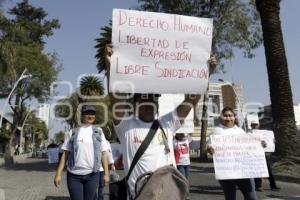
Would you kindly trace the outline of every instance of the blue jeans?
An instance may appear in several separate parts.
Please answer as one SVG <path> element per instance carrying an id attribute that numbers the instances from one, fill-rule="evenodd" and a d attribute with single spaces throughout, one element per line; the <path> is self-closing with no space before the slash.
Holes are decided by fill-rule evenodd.
<path id="1" fill-rule="evenodd" d="M 189 176 L 189 169 L 190 165 L 177 165 L 177 169 L 180 171 L 182 175 L 186 177 L 187 180 Z"/>
<path id="2" fill-rule="evenodd" d="M 245 200 L 257 200 L 254 184 L 254 180 L 252 179 L 232 179 L 228 180 L 219 180 L 219 182 L 223 190 L 225 196 L 225 200 L 236 200 L 236 186 L 238 186 L 241 191 L 243 195 Z"/>
<path id="3" fill-rule="evenodd" d="M 86 175 L 77 175 L 67 172 L 67 184 L 71 200 L 94 200 L 98 183 L 99 183 L 99 172 L 95 173 L 94 172 L 90 174 Z"/>
<path id="4" fill-rule="evenodd" d="M 104 186 L 102 182 L 103 177 L 104 173 L 105 172 L 101 171 L 100 172 L 98 188 L 98 199 L 96 195 L 95 196 L 94 200 L 104 200 Z"/>

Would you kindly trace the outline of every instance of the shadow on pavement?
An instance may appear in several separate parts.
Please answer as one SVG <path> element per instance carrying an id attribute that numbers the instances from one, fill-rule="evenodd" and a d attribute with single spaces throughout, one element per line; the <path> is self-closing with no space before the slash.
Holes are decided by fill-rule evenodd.
<path id="1" fill-rule="evenodd" d="M 58 197 L 52 196 L 48 196 L 44 199 L 47 200 L 70 200 L 70 198 L 68 197 Z"/>
<path id="2" fill-rule="evenodd" d="M 217 186 L 196 186 L 190 185 L 190 193 L 206 194 L 217 195 L 224 195 L 222 190 L 221 187 Z"/>
<path id="3" fill-rule="evenodd" d="M 274 195 L 269 195 L 267 196 L 273 199 L 289 200 L 300 200 L 300 197 L 290 197 L 286 196 Z"/>
<path id="4" fill-rule="evenodd" d="M 287 182 L 291 183 L 295 183 L 300 184 L 300 178 L 287 176 L 275 175 L 275 179 L 279 181 Z"/>
<path id="5" fill-rule="evenodd" d="M 214 173 L 214 168 L 212 167 L 203 167 L 195 166 L 191 166 L 190 169 L 190 171 L 194 171 L 195 170 L 200 173 Z"/>
<path id="6" fill-rule="evenodd" d="M 31 162 L 27 162 L 17 163 L 10 167 L 4 168 L 7 170 L 27 171 L 55 171 L 57 165 L 55 164 L 48 164 L 47 160 L 43 159 L 32 159 Z"/>

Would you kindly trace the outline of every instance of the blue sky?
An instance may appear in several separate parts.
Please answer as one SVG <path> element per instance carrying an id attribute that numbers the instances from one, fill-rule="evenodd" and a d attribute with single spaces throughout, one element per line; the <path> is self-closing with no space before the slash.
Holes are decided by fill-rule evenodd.
<path id="1" fill-rule="evenodd" d="M 77 79 L 81 74 L 88 73 L 97 73 L 95 56 L 96 52 L 95 47 L 95 38 L 99 38 L 100 28 L 107 24 L 111 18 L 113 8 L 134 8 L 137 4 L 137 0 L 126 0 L 121 1 L 113 0 L 91 0 L 85 1 L 63 0 L 37 0 L 29 2 L 36 6 L 44 8 L 48 13 L 48 18 L 58 18 L 61 24 L 61 28 L 55 31 L 53 36 L 46 40 L 46 52 L 56 51 L 62 61 L 64 70 L 59 75 L 59 80 L 70 81 L 75 89 Z M 256 57 L 252 59 L 247 59 L 243 58 L 238 49 L 236 52 L 236 57 L 227 63 L 225 67 L 227 73 L 211 77 L 215 79 L 221 78 L 227 81 L 243 84 L 245 100 L 247 102 L 258 102 L 265 105 L 270 104 L 268 81 L 266 66 L 265 61 L 264 48 L 262 45 L 259 49 L 255 50 Z M 292 87 L 294 103 L 296 104 L 300 103 L 300 81 L 298 77 L 300 73 L 299 62 L 299 52 L 300 40 L 298 39 L 300 34 L 299 19 L 299 14 L 300 0 L 283 0 L 281 4 L 281 18 L 286 52 L 288 60 L 290 77 Z M 12 7 L 18 1 L 6 1 L 5 5 L 5 9 Z M 60 91 L 64 91 L 65 87 L 60 87 Z"/>

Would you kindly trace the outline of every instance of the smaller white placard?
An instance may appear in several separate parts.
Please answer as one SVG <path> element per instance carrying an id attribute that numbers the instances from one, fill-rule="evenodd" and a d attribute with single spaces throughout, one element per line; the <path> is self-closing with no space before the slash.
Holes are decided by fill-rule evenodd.
<path id="1" fill-rule="evenodd" d="M 213 157 L 215 172 L 216 179 L 220 180 L 227 179 L 240 179 L 247 178 L 268 177 L 268 171 L 265 158 L 265 153 L 261 144 L 261 139 L 259 136 L 246 134 L 239 134 L 237 135 L 211 135 L 211 144 L 215 151 Z"/>
<path id="2" fill-rule="evenodd" d="M 275 141 L 274 132 L 269 130 L 258 130 L 254 129 L 253 132 L 254 134 L 258 134 L 261 135 L 261 139 L 265 141 L 267 146 L 264 148 L 265 152 L 275 152 Z"/>

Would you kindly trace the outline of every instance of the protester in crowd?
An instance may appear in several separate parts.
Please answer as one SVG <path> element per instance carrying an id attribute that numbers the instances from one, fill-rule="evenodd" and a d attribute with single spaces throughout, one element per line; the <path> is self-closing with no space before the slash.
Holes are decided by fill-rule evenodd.
<path id="1" fill-rule="evenodd" d="M 267 153 L 265 155 L 267 167 L 268 169 L 269 177 L 268 177 L 270 188 L 273 190 L 280 190 L 280 187 L 277 186 L 275 179 L 273 175 L 271 165 L 269 161 Z M 262 178 L 255 178 L 255 185 L 256 191 L 262 192 L 264 190 L 262 186 Z M 252 132 L 255 130 L 259 129 L 259 124 L 257 123 L 251 123 L 251 126 Z"/>
<path id="2" fill-rule="evenodd" d="M 174 140 L 174 144 L 173 142 L 174 147 L 175 163 L 176 161 L 177 168 L 184 177 L 188 180 L 189 178 L 190 159 L 189 148 L 189 141 L 186 133 L 176 133 Z M 188 193 L 188 195 L 186 198 L 186 199 L 190 199 L 190 195 Z"/>
<path id="3" fill-rule="evenodd" d="M 113 113 L 113 119 L 115 130 L 121 143 L 123 152 L 123 159 L 125 171 L 127 173 L 134 156 L 136 152 L 147 135 L 153 123 L 157 116 L 158 110 L 158 99 L 160 95 L 154 94 L 135 94 L 133 98 L 133 102 L 135 110 L 134 114 L 130 115 L 126 110 L 126 104 L 121 103 L 123 99 L 117 97 L 118 94 L 110 94 L 112 107 L 114 108 Z M 154 171 L 159 168 L 168 165 L 176 166 L 173 148 L 167 150 L 166 145 L 173 147 L 173 134 L 181 125 L 193 106 L 199 101 L 201 95 L 187 95 L 184 101 L 173 111 L 159 118 L 158 121 L 161 126 L 156 133 L 151 143 L 134 168 L 128 180 L 130 196 L 134 198 L 135 193 L 134 190 L 137 177 L 146 172 L 150 171 Z M 106 45 L 106 58 L 107 68 L 109 71 L 110 65 L 110 57 L 112 54 L 112 45 Z M 213 58 L 209 60 L 211 69 L 215 68 L 216 64 L 216 60 Z"/>
<path id="4" fill-rule="evenodd" d="M 103 168 L 101 165 L 100 171 L 99 169 L 100 173 L 98 188 L 98 192 L 96 196 L 95 195 L 95 200 L 104 200 L 104 189 L 105 185 L 104 185 L 102 180 L 105 173 Z M 107 157 L 108 167 L 109 171 L 114 170 L 114 161 L 112 157 L 111 147 L 110 142 L 105 139 L 105 142 L 107 150 Z"/>
<path id="5" fill-rule="evenodd" d="M 84 105 L 82 108 L 82 126 L 76 129 L 70 130 L 70 132 L 65 134 L 65 140 L 62 148 L 64 152 L 62 156 L 54 180 L 55 187 L 59 187 L 61 183 L 61 178 L 65 163 L 67 160 L 67 181 L 68 189 L 70 194 L 71 200 L 94 200 L 100 175 L 99 171 L 102 164 L 104 171 L 103 182 L 106 186 L 109 181 L 109 176 L 107 158 L 105 138 L 102 129 L 94 127 L 93 125 L 95 121 L 96 110 L 94 106 L 90 105 Z"/>
<path id="6" fill-rule="evenodd" d="M 249 200 L 256 200 L 257 198 L 255 190 L 254 185 L 253 179 L 228 179 L 224 180 L 219 180 L 219 182 L 223 190 L 225 197 L 226 200 L 235 200 L 236 198 L 236 185 L 240 189 L 244 197 L 244 199 Z M 222 110 L 220 120 L 221 118 L 221 123 L 219 126 L 215 128 L 212 134 L 217 135 L 222 135 L 227 136 L 225 135 L 242 134 L 246 134 L 243 129 L 239 128 L 236 124 L 236 116 L 232 108 L 226 107 Z M 207 149 L 208 153 L 213 154 L 214 154 L 214 150 L 211 144 L 210 140 L 209 140 Z"/>
<path id="7" fill-rule="evenodd" d="M 113 165 L 116 170 L 122 170 L 124 169 L 123 160 L 123 152 L 121 150 L 121 145 L 119 140 L 117 137 L 117 143 L 111 144 L 112 151 L 112 155 L 114 160 L 114 165 Z"/>
<path id="8" fill-rule="evenodd" d="M 187 180 L 189 176 L 190 159 L 189 148 L 189 142 L 186 133 L 176 133 L 174 140 L 174 152 L 177 168 L 181 173 L 184 177 L 185 176 Z"/>

